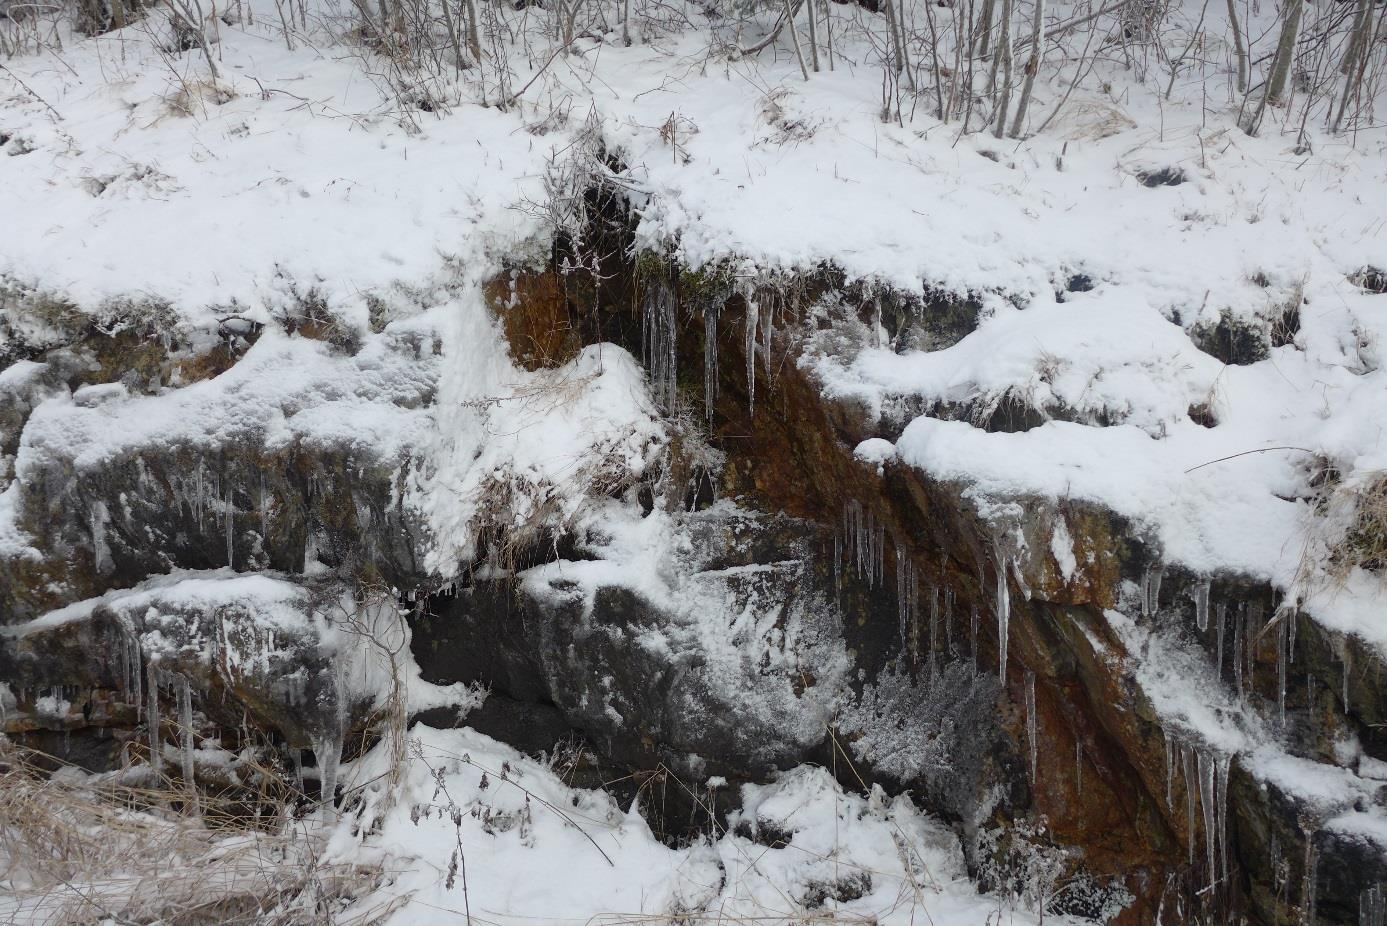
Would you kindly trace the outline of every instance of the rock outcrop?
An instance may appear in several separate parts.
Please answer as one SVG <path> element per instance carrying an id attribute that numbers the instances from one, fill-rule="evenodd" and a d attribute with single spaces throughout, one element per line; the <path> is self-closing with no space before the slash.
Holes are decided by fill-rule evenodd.
<path id="1" fill-rule="evenodd" d="M 937 479 L 886 452 L 908 414 L 823 390 L 803 356 L 884 332 L 903 349 L 936 349 L 964 338 L 980 311 L 973 297 L 887 298 L 848 287 L 831 273 L 750 283 L 714 272 L 687 274 L 657 256 L 599 267 L 603 285 L 550 268 L 508 272 L 486 291 L 519 366 L 536 375 L 598 363 L 590 345 L 609 341 L 644 359 L 669 432 L 600 474 L 585 471 L 584 504 L 569 506 L 537 482 L 523 498 L 488 483 L 514 510 L 485 524 L 467 559 L 440 571 L 434 527 L 408 499 L 440 466 L 422 456 L 447 362 L 423 328 L 388 329 L 346 348 L 271 329 L 218 377 L 175 388 L 78 386 L 55 347 L 35 351 L 0 374 L 0 459 L 13 460 L 0 508 L 13 513 L 0 540 L 0 679 L 10 686 L 4 729 L 14 735 L 63 734 L 69 754 L 93 765 L 119 763 L 121 742 L 161 743 L 160 705 L 213 727 L 251 727 L 291 751 L 312 750 L 327 782 L 345 736 L 368 729 L 382 697 L 361 679 L 393 678 L 358 632 L 364 615 L 406 613 L 412 655 L 425 682 L 487 686 L 486 702 L 459 722 L 448 707 L 420 712 L 432 724 L 462 722 L 533 753 L 578 745 L 578 773 L 661 807 L 660 832 L 683 839 L 729 805 L 707 780 L 759 781 L 805 761 L 829 766 L 846 785 L 911 790 L 961 830 L 974 874 L 1002 885 L 1016 844 L 1058 854 L 1065 882 L 1051 909 L 1091 915 L 1120 893 L 1128 902 L 1120 922 L 1356 920 L 1358 896 L 1383 878 L 1385 711 L 1375 650 L 1279 603 L 1264 580 L 1237 574 L 1198 576 L 1164 559 L 1157 539 L 1095 502 L 985 497 L 963 482 Z M 998 406 L 982 426 L 1022 430 L 1044 407 L 1009 417 Z M 107 730 L 123 731 L 104 752 L 90 745 Z"/>

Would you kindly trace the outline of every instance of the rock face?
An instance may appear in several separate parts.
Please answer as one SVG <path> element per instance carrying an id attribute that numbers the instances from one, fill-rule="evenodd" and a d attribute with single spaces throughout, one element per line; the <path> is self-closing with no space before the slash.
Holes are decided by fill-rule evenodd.
<path id="1" fill-rule="evenodd" d="M 884 330 L 903 349 L 937 349 L 960 340 L 978 319 L 975 300 L 865 298 L 826 274 L 753 290 L 648 257 L 599 268 L 603 286 L 548 270 L 508 272 L 486 291 L 521 369 L 574 370 L 586 345 L 609 340 L 644 358 L 671 429 L 656 466 L 601 480 L 582 506 L 566 506 L 537 490 L 522 529 L 495 527 L 450 574 L 424 565 L 439 547 L 408 493 L 436 464 L 415 452 L 432 428 L 443 362 L 421 329 L 393 330 L 345 347 L 269 330 L 218 377 L 165 391 L 97 363 L 109 395 L 65 368 L 70 346 L 35 348 L 0 373 L 0 513 L 0 700 L 9 734 L 69 734 L 68 754 L 93 765 L 118 763 L 120 742 L 163 743 L 160 715 L 195 699 L 200 724 L 255 730 L 332 768 L 346 735 L 368 728 L 397 672 L 355 630 L 408 611 L 409 646 L 424 682 L 488 686 L 488 699 L 462 722 L 530 752 L 577 748 L 576 774 L 641 799 L 669 839 L 695 832 L 729 794 L 705 789 L 710 778 L 757 782 L 805 761 L 825 765 L 847 784 L 909 789 L 962 830 L 973 873 L 996 886 L 1010 883 L 1021 850 L 1058 856 L 1067 884 L 1050 909 L 1089 914 L 1123 894 L 1122 922 L 1354 922 L 1359 895 L 1382 879 L 1387 812 L 1374 778 L 1387 756 L 1377 655 L 1289 610 L 1275 610 L 1270 589 L 1242 575 L 1199 577 L 1166 567 L 1142 530 L 1096 505 L 1025 498 L 981 500 L 962 484 L 934 480 L 873 448 L 898 435 L 900 416 L 824 392 L 799 359 L 806 350 Z M 1021 417 L 993 410 L 989 428 L 1028 427 Z M 421 713 L 432 725 L 455 720 L 447 707 Z M 123 731 L 110 748 L 92 746 L 109 729 Z M 162 369 L 137 350 L 130 362 Z"/>
<path id="2" fill-rule="evenodd" d="M 357 657 L 334 627 L 333 617 L 357 612 L 347 589 L 332 583 L 302 583 L 265 574 L 239 575 L 223 570 L 210 573 L 178 573 L 49 613 L 37 620 L 4 628 L 5 648 L 0 654 L 0 671 L 12 686 L 29 693 L 55 685 L 80 696 L 69 701 L 84 725 L 104 720 L 80 697 L 94 690 L 110 691 L 117 699 L 106 704 L 112 726 L 145 708 L 147 680 L 181 680 L 203 693 L 207 711 L 227 726 L 236 724 L 243 709 L 264 726 L 276 728 L 296 748 L 310 748 L 325 736 L 342 737 L 342 727 L 359 723 L 375 696 L 349 690 L 340 673 Z M 52 719 L 66 727 L 72 719 L 61 714 Z M 34 698 L 20 698 L 21 710 Z"/>
<path id="3" fill-rule="evenodd" d="M 846 661 L 838 612 L 814 575 L 815 526 L 785 518 L 767 518 L 721 506 L 688 516 L 676 529 L 652 512 L 652 523 L 626 523 L 614 516 L 604 526 L 631 534 L 617 537 L 587 535 L 571 552 L 583 559 L 563 559 L 524 571 L 518 583 L 486 580 L 430 600 L 426 612 L 414 622 L 413 650 L 426 678 L 439 682 L 473 681 L 490 686 L 493 698 L 557 707 L 568 726 L 605 745 L 609 760 L 639 768 L 665 764 L 697 781 L 712 775 L 756 778 L 800 762 L 821 745 L 845 683 Z M 675 540 L 654 556 L 622 546 L 629 535 L 663 547 L 668 533 Z"/>

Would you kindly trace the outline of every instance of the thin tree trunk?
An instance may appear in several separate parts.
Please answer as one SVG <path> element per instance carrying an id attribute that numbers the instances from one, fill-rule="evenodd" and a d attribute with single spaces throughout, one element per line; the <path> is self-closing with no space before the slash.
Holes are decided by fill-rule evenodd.
<path id="1" fill-rule="evenodd" d="M 832 4 L 833 0 L 823 0 L 824 6 L 824 29 L 826 34 L 828 65 L 830 72 L 835 70 L 834 55 L 835 57 L 832 21 Z"/>
<path id="2" fill-rule="evenodd" d="M 442 0 L 441 4 L 445 27 L 452 45 L 456 67 L 461 68 L 465 66 L 465 60 L 460 32 L 457 27 L 450 6 L 449 0 Z"/>
<path id="3" fill-rule="evenodd" d="M 898 19 L 895 4 L 890 0 L 883 0 L 883 6 L 887 20 L 893 54 L 892 68 L 896 74 L 900 74 L 903 68 L 903 42 L 901 34 L 902 26 Z"/>
<path id="4" fill-rule="evenodd" d="M 1347 75 L 1354 71 L 1359 51 L 1365 43 L 1367 37 L 1366 32 L 1370 31 L 1370 27 L 1365 30 L 1365 21 L 1370 20 L 1373 7 L 1372 0 L 1359 0 L 1354 15 L 1353 25 L 1350 34 L 1350 42 L 1345 52 L 1340 68 L 1340 72 Z"/>
<path id="5" fill-rule="evenodd" d="M 1001 15 L 1000 32 L 996 54 L 1000 62 L 1002 79 L 998 97 L 998 107 L 995 119 L 994 136 L 999 139 L 1004 136 L 1006 121 L 1010 104 L 1011 86 L 1013 75 L 1013 54 L 1011 28 L 1014 0 L 1003 0 Z"/>
<path id="6" fill-rule="evenodd" d="M 820 67 L 815 2 L 810 0 L 807 5 L 808 11 L 808 35 L 810 47 L 810 58 L 812 69 L 816 74 L 820 71 Z"/>
<path id="7" fill-rule="evenodd" d="M 466 15 L 467 43 L 475 60 L 480 68 L 482 62 L 482 51 L 479 30 L 478 13 L 475 0 L 463 0 L 463 5 Z"/>
<path id="8" fill-rule="evenodd" d="M 1040 63 L 1040 58 L 1044 43 L 1044 23 L 1045 5 L 1044 0 L 1034 0 L 1034 6 L 1031 36 L 1031 50 L 1025 66 L 1025 77 L 1021 95 L 1011 130 L 1011 137 L 1017 138 L 1021 136 L 1032 95 L 1033 87 Z"/>
<path id="9" fill-rule="evenodd" d="M 784 7 L 787 25 L 790 33 L 795 54 L 805 81 L 809 81 L 809 74 L 794 21 L 794 9 L 791 5 L 791 0 L 784 0 Z"/>
<path id="10" fill-rule="evenodd" d="M 1370 45 L 1373 29 L 1373 14 L 1374 10 L 1372 0 L 1360 0 L 1358 15 L 1350 44 L 1345 56 L 1344 71 L 1346 75 L 1343 92 L 1332 125 L 1332 130 L 1336 135 L 1342 130 L 1342 126 L 1349 102 L 1357 93 L 1361 86 L 1371 49 Z"/>
<path id="11" fill-rule="evenodd" d="M 1279 103 L 1283 98 L 1295 57 L 1295 48 L 1303 6 L 1303 0 L 1286 0 L 1287 6 L 1283 19 L 1283 25 L 1276 52 L 1268 79 L 1266 93 L 1267 102 L 1271 104 Z"/>
<path id="12" fill-rule="evenodd" d="M 894 6 L 898 24 L 898 29 L 901 45 L 901 64 L 904 69 L 907 81 L 907 85 L 912 92 L 917 92 L 918 88 L 915 71 L 912 67 L 909 52 L 909 44 L 910 34 L 906 28 L 905 7 L 905 0 L 897 0 Z"/>
<path id="13" fill-rule="evenodd" d="M 1245 133 L 1255 136 L 1258 132 L 1268 106 L 1279 103 L 1285 90 L 1295 55 L 1295 46 L 1304 0 L 1286 0 L 1282 29 L 1275 54 L 1268 75 L 1262 97 L 1254 113 L 1243 126 Z"/>
<path id="14" fill-rule="evenodd" d="M 938 52 L 939 42 L 934 17 L 932 12 L 933 4 L 927 1 L 925 9 L 930 36 L 930 45 L 936 100 L 937 116 L 942 122 L 947 122 L 947 114 L 945 107 L 942 85 L 942 75 Z"/>
<path id="15" fill-rule="evenodd" d="M 989 51 L 992 22 L 995 10 L 995 0 L 984 0 L 981 15 L 975 30 L 974 53 L 975 57 L 986 57 Z"/>
<path id="16" fill-rule="evenodd" d="M 1237 90 L 1239 94 L 1245 94 L 1248 88 L 1249 72 L 1248 54 L 1243 38 L 1236 7 L 1236 0 L 1227 0 L 1227 8 L 1230 26 L 1232 31 L 1237 73 Z"/>

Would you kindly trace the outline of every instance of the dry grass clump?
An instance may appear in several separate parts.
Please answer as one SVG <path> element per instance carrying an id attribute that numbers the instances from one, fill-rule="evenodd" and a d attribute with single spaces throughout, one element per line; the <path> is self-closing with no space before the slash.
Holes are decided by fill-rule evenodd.
<path id="1" fill-rule="evenodd" d="M 394 906 L 363 910 L 345 918 L 335 916 L 380 887 L 385 873 L 375 866 L 329 861 L 322 856 L 325 834 L 293 818 L 287 808 L 267 827 L 264 819 L 237 819 L 213 797 L 189 803 L 185 790 L 165 787 L 155 776 L 90 776 L 70 767 L 48 775 L 40 766 L 53 760 L 0 739 L 0 919 L 62 926 L 108 922 L 127 924 L 259 924 L 285 926 L 333 921 L 367 924 L 381 920 Z"/>
<path id="2" fill-rule="evenodd" d="M 1333 559 L 1337 567 L 1344 572 L 1356 567 L 1373 571 L 1381 571 L 1387 567 L 1387 472 L 1377 472 L 1356 483 L 1351 489 L 1343 489 L 1340 494 L 1350 496 L 1342 501 L 1348 510 L 1348 525 L 1342 539 L 1333 550 Z"/>

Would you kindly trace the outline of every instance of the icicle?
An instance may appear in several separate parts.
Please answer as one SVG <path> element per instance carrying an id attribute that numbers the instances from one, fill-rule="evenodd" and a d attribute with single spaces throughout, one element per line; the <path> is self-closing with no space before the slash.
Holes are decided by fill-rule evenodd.
<path id="1" fill-rule="evenodd" d="M 320 789 L 320 801 L 324 807 L 332 808 L 334 804 L 337 777 L 343 738 L 340 729 L 315 738 L 313 742 L 313 750 L 319 775 Z"/>
<path id="2" fill-rule="evenodd" d="M 1195 750 L 1193 746 L 1182 746 L 1180 747 L 1186 796 L 1188 851 L 1188 861 L 1192 866 L 1194 861 L 1195 841 L 1195 832 L 1196 794 L 1197 790 L 1195 760 Z"/>
<path id="3" fill-rule="evenodd" d="M 954 590 L 950 587 L 946 587 L 945 592 L 944 617 L 945 639 L 946 650 L 951 659 L 955 654 L 954 642 L 952 636 L 954 601 Z"/>
<path id="4" fill-rule="evenodd" d="M 1381 882 L 1377 882 L 1360 893 L 1359 904 L 1359 926 L 1385 926 L 1387 922 L 1387 893 L 1385 893 Z"/>
<path id="5" fill-rule="evenodd" d="M 1038 780 L 1038 750 L 1036 696 L 1035 691 L 1035 675 L 1033 671 L 1027 670 L 1025 674 L 1025 688 L 1024 692 L 1032 787 L 1036 787 Z"/>
<path id="6" fill-rule="evenodd" d="M 703 310 L 705 335 L 704 340 L 704 390 L 707 422 L 711 431 L 717 395 L 718 383 L 717 325 L 718 319 L 718 308 L 710 302 Z"/>
<path id="7" fill-rule="evenodd" d="M 1164 732 L 1164 744 L 1166 779 L 1166 799 L 1168 809 L 1173 810 L 1173 788 L 1175 749 L 1175 741 L 1169 732 Z"/>
<path id="8" fill-rule="evenodd" d="M 909 610 L 909 603 L 907 594 L 908 572 L 911 566 L 899 543 L 896 547 L 896 566 L 898 617 L 899 629 L 903 653 L 908 651 L 907 629 L 910 617 Z"/>
<path id="9" fill-rule="evenodd" d="M 1219 601 L 1215 608 L 1216 634 L 1216 645 L 1214 657 L 1215 666 L 1218 679 L 1222 681 L 1222 663 L 1224 644 L 1227 604 Z"/>
<path id="10" fill-rule="evenodd" d="M 644 289 L 642 303 L 643 359 L 650 376 L 652 391 L 657 402 L 666 414 L 674 412 L 677 386 L 677 360 L 676 356 L 677 336 L 675 295 L 663 273 L 651 277 Z"/>
<path id="11" fill-rule="evenodd" d="M 1286 719 L 1285 714 L 1285 706 L 1287 682 L 1287 664 L 1289 660 L 1287 651 L 1288 631 L 1288 622 L 1284 618 L 1278 625 L 1275 639 L 1276 647 L 1276 662 L 1278 686 L 1278 721 L 1284 727 Z"/>
<path id="12" fill-rule="evenodd" d="M 1239 701 L 1244 701 L 1244 659 L 1245 639 L 1247 631 L 1246 607 L 1244 603 L 1239 609 L 1235 622 L 1232 659 L 1235 687 Z"/>
<path id="13" fill-rule="evenodd" d="M 1309 831 L 1306 835 L 1305 853 L 1303 867 L 1304 876 L 1301 893 L 1301 923 L 1312 924 L 1316 923 L 1317 905 L 1317 886 L 1318 852 L 1314 842 L 1314 833 Z"/>
<path id="14" fill-rule="evenodd" d="M 1216 757 L 1206 749 L 1201 749 L 1198 754 L 1198 786 L 1204 825 L 1206 856 L 1206 884 L 1210 889 L 1210 895 L 1212 899 L 1212 889 L 1218 879 L 1216 863 L 1217 835 L 1217 804 Z M 1191 832 L 1191 844 L 1194 836 Z"/>
<path id="15" fill-rule="evenodd" d="M 1349 690 L 1349 685 L 1352 666 L 1352 652 L 1348 642 L 1348 637 L 1345 633 L 1338 640 L 1339 653 L 1342 670 L 1341 682 L 1343 709 L 1346 714 L 1350 711 Z"/>
<path id="16" fill-rule="evenodd" d="M 122 627 L 119 631 L 120 645 L 120 667 L 119 690 L 123 696 L 128 696 L 132 686 L 132 667 L 130 655 L 129 636 Z"/>
<path id="17" fill-rule="evenodd" d="M 151 661 L 147 666 L 147 678 L 146 691 L 147 695 L 146 716 L 146 723 L 148 730 L 150 750 L 150 765 L 156 775 L 162 770 L 162 739 L 160 733 L 158 674 L 157 666 Z"/>
<path id="18" fill-rule="evenodd" d="M 1082 800 L 1083 794 L 1083 775 L 1082 742 L 1076 739 L 1075 746 L 1075 775 L 1077 796 Z"/>
<path id="19" fill-rule="evenodd" d="M 1228 787 L 1232 761 L 1232 756 L 1227 756 L 1218 761 L 1216 791 L 1217 827 L 1221 850 L 1221 875 L 1223 882 L 1227 884 L 1228 874 L 1228 838 L 1227 823 L 1228 801 Z"/>
<path id="20" fill-rule="evenodd" d="M 1282 852 L 1279 838 L 1272 836 L 1269 843 L 1269 869 L 1272 876 L 1273 894 L 1280 895 L 1287 880 L 1288 873 L 1282 863 Z"/>
<path id="21" fill-rule="evenodd" d="M 762 337 L 762 360 L 768 378 L 771 372 L 773 328 L 773 319 L 776 300 L 774 296 L 769 296 L 766 300 L 766 309 L 763 314 Z"/>
<path id="22" fill-rule="evenodd" d="M 1158 612 L 1161 586 L 1164 572 L 1164 568 L 1159 566 L 1148 566 L 1143 574 L 1142 593 L 1142 612 L 1144 617 L 1152 617 Z"/>
<path id="23" fill-rule="evenodd" d="M 95 501 L 90 504 L 89 517 L 94 562 L 94 566 L 99 575 L 109 572 L 112 566 L 109 548 L 106 539 L 106 526 L 108 519 L 108 509 L 103 501 Z"/>
<path id="24" fill-rule="evenodd" d="M 227 566 L 234 569 L 234 516 L 235 512 L 233 492 L 229 484 L 226 489 L 224 515 L 225 519 Z"/>
<path id="25" fill-rule="evenodd" d="M 1251 693 L 1256 691 L 1255 681 L 1256 651 L 1259 634 L 1262 628 L 1261 609 L 1261 602 L 1248 602 L 1247 613 L 1248 624 L 1245 634 L 1247 669 L 1245 675 L 1247 687 Z"/>
<path id="26" fill-rule="evenodd" d="M 911 630 L 912 644 L 912 656 L 918 663 L 918 646 L 919 632 L 918 628 L 919 594 L 919 579 L 912 562 L 907 559 L 909 578 L 907 588 L 908 612 Z"/>
<path id="27" fill-rule="evenodd" d="M 748 291 L 746 301 L 747 306 L 745 320 L 744 343 L 749 411 L 754 412 L 755 380 L 755 356 L 758 328 L 759 307 Z"/>
<path id="28" fill-rule="evenodd" d="M 931 587 L 930 619 L 929 628 L 929 648 L 930 668 L 931 676 L 934 673 L 939 649 L 939 631 L 940 605 L 939 590 Z"/>
<path id="29" fill-rule="evenodd" d="M 995 545 L 997 582 L 996 587 L 996 607 L 998 622 L 999 676 L 1005 685 L 1008 649 L 1010 606 L 1009 589 L 1007 579 L 1007 560 L 1003 553 L 999 541 Z"/>
<path id="30" fill-rule="evenodd" d="M 978 648 L 979 611 L 976 605 L 973 605 L 970 610 L 970 643 L 973 661 L 973 669 L 975 674 L 979 671 Z"/>
<path id="31" fill-rule="evenodd" d="M 1298 609 L 1294 606 L 1289 609 L 1286 620 L 1288 621 L 1287 631 L 1288 635 L 1288 642 L 1286 655 L 1289 662 L 1294 662 L 1294 653 L 1298 623 Z"/>
<path id="32" fill-rule="evenodd" d="M 1196 611 L 1196 624 L 1201 633 L 1207 631 L 1209 619 L 1209 603 L 1211 584 L 1210 580 L 1205 578 L 1195 587 L 1194 596 Z"/>
<path id="33" fill-rule="evenodd" d="M 191 688 L 188 679 L 178 675 L 176 683 L 177 704 L 181 737 L 181 746 L 182 774 L 185 787 L 192 793 L 194 788 L 194 774 L 195 770 L 192 704 Z"/>

